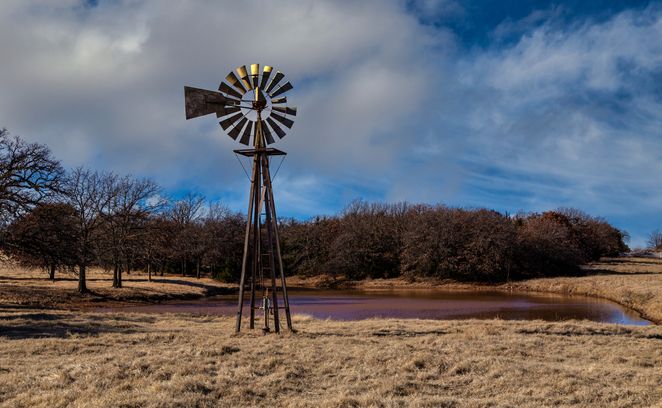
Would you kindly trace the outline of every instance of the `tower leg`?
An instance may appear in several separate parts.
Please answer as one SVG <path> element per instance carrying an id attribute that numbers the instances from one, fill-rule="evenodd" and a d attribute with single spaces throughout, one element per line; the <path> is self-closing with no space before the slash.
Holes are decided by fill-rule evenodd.
<path id="1" fill-rule="evenodd" d="M 261 207 L 260 203 L 261 199 L 260 195 L 261 189 L 261 177 L 260 154 L 255 154 L 253 164 L 255 174 L 254 189 L 253 222 L 253 259 L 251 271 L 252 280 L 250 302 L 250 329 L 254 329 L 255 317 L 255 303 L 256 279 L 261 268 L 260 251 L 261 232 L 260 227 L 260 219 Z"/>
<path id="2" fill-rule="evenodd" d="M 283 300 L 286 316 L 287 325 L 289 330 L 293 330 L 292 325 L 288 294 L 287 291 L 286 281 L 281 254 L 280 244 L 276 213 L 269 167 L 268 158 L 264 163 L 265 170 L 264 171 L 264 181 L 267 191 L 269 211 L 272 221 L 269 226 L 273 228 L 273 236 L 276 249 L 276 258 L 278 262 L 280 276 L 283 293 Z M 275 275 L 275 268 L 273 272 Z"/>
<path id="3" fill-rule="evenodd" d="M 265 214 L 267 230 L 267 235 L 269 256 L 272 293 L 272 298 L 274 321 L 274 328 L 277 334 L 280 331 L 279 308 L 278 303 L 276 287 L 274 252 L 274 241 L 272 231 L 272 225 L 273 219 L 272 215 L 271 194 L 267 180 L 269 176 L 268 161 L 268 157 L 263 157 L 262 160 L 264 184 L 266 189 L 265 194 Z"/>
<path id="4" fill-rule="evenodd" d="M 239 332 L 241 329 L 241 322 L 243 310 L 244 292 L 246 274 L 249 251 L 249 245 L 252 222 L 253 205 L 255 193 L 255 181 L 257 178 L 257 171 L 256 160 L 254 160 L 253 167 L 250 191 L 249 194 L 249 202 L 245 235 L 243 255 L 239 289 L 238 310 L 236 318 L 236 323 L 235 332 Z M 251 286 L 253 289 L 254 283 L 254 278 L 251 282 Z"/>

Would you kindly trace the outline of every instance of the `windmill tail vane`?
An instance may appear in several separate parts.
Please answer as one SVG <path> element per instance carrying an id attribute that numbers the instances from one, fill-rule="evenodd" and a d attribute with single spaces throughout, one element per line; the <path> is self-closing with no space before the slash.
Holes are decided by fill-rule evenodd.
<path id="1" fill-rule="evenodd" d="M 280 311 L 284 311 L 288 329 L 293 332 L 289 302 L 281 252 L 277 219 L 268 158 L 277 155 L 286 155 L 283 151 L 268 147 L 286 135 L 286 129 L 292 129 L 298 108 L 288 106 L 286 93 L 293 88 L 292 83 L 283 81 L 286 75 L 266 64 L 261 71 L 259 64 L 250 64 L 250 72 L 244 65 L 229 73 L 216 91 L 190 87 L 184 87 L 186 120 L 216 113 L 223 131 L 234 140 L 250 148 L 233 150 L 237 154 L 252 158 L 252 169 L 239 291 L 235 331 L 240 332 L 245 305 L 249 312 L 249 329 L 255 329 L 256 311 L 261 310 L 264 315 L 262 331 L 270 333 L 272 322 L 275 333 L 279 333 L 281 328 Z M 256 306 L 256 296 L 261 293 L 262 297 L 261 306 Z M 245 299 L 247 290 L 249 294 L 248 306 Z"/>

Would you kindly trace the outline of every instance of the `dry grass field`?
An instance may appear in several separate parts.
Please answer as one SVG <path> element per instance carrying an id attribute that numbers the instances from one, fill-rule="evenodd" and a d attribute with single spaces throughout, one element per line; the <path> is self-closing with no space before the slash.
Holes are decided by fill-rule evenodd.
<path id="1" fill-rule="evenodd" d="M 339 322 L 295 316 L 296 334 L 262 336 L 260 330 L 233 335 L 233 320 L 218 316 L 154 315 L 85 312 L 85 307 L 195 297 L 232 290 L 231 286 L 219 284 L 211 280 L 167 276 L 148 283 L 144 274 L 125 275 L 125 289 L 111 289 L 111 275 L 97 270 L 90 274 L 91 295 L 77 296 L 75 276 L 51 283 L 44 272 L 7 268 L 0 270 L 0 407 L 151 407 L 228 406 L 511 407 L 572 406 L 583 407 L 662 407 L 662 326 L 636 327 L 573 321 L 565 322 L 478 320 L 448 321 L 400 320 Z M 662 320 L 662 260 L 618 258 L 588 266 L 588 277 L 537 279 L 504 286 L 500 289 L 586 294 L 608 298 L 637 309 L 658 322 Z M 361 288 L 445 286 L 460 289 L 474 286 L 443 282 L 391 280 L 361 282 Z M 299 286 L 306 286 L 306 280 L 292 280 Z"/>
<path id="2" fill-rule="evenodd" d="M 581 322 L 447 321 L 402 320 L 371 320 L 356 322 L 322 321 L 295 315 L 294 323 L 299 333 L 262 336 L 258 330 L 233 336 L 233 320 L 226 317 L 171 315 L 104 314 L 10 309 L 0 312 L 0 407 L 204 407 L 208 406 L 337 407 L 532 407 L 555 406 L 599 407 L 649 407 L 662 405 L 662 326 L 634 327 Z"/>

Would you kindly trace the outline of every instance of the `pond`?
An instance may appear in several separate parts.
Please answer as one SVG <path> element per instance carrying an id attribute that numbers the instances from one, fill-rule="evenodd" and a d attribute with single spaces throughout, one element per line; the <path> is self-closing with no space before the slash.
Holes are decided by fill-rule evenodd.
<path id="1" fill-rule="evenodd" d="M 377 291 L 343 290 L 322 291 L 318 290 L 289 290 L 289 297 L 292 314 L 307 314 L 321 319 L 348 320 L 357 320 L 380 317 L 389 318 L 452 319 L 483 319 L 526 320 L 540 319 L 550 321 L 558 321 L 574 319 L 630 325 L 647 325 L 652 323 L 641 318 L 639 314 L 610 301 L 580 296 L 510 293 L 506 292 L 423 290 L 397 290 Z M 183 301 L 146 305 L 98 309 L 104 311 L 163 313 L 182 313 L 232 315 L 236 314 L 237 296 L 219 296 L 192 301 Z M 243 310 L 248 311 L 248 302 Z"/>

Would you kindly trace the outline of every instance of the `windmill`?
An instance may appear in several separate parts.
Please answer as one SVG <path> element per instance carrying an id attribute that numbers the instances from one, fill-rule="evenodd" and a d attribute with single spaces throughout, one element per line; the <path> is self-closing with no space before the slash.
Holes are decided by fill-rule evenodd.
<path id="1" fill-rule="evenodd" d="M 279 70 L 274 73 L 272 66 L 264 66 L 260 73 L 260 64 L 250 64 L 250 73 L 244 65 L 229 73 L 216 91 L 185 87 L 186 120 L 215 113 L 223 130 L 233 139 L 244 145 L 253 147 L 233 150 L 237 154 L 252 158 L 252 170 L 239 292 L 235 331 L 240 332 L 246 288 L 250 291 L 250 315 L 249 328 L 254 329 L 256 310 L 263 310 L 263 330 L 269 333 L 272 319 L 275 332 L 280 332 L 279 310 L 284 310 L 288 329 L 292 330 L 289 302 L 281 254 L 278 227 L 269 165 L 271 156 L 285 156 L 285 152 L 268 146 L 287 134 L 284 128 L 291 129 L 297 111 L 295 107 L 286 106 L 287 98 L 284 94 L 293 88 L 290 82 L 283 82 L 284 76 Z M 255 305 L 258 293 L 262 297 L 261 306 Z M 277 301 L 280 293 L 282 304 Z"/>

